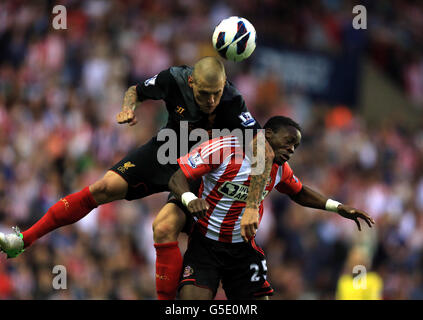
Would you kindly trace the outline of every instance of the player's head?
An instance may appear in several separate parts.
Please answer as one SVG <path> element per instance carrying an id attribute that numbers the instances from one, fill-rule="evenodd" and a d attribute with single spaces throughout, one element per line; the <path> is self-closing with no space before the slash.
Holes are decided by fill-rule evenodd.
<path id="1" fill-rule="evenodd" d="M 274 162 L 280 165 L 289 160 L 292 155 L 299 144 L 301 140 L 301 132 L 302 130 L 298 123 L 287 117 L 281 116 L 276 116 L 269 119 L 264 126 L 266 139 L 271 146 L 275 154 Z"/>
<path id="2" fill-rule="evenodd" d="M 198 61 L 195 65 L 191 76 L 189 76 L 188 81 L 189 86 L 193 89 L 194 98 L 201 111 L 208 114 L 212 113 L 220 102 L 226 81 L 226 75 L 223 63 L 216 57 L 204 57 Z"/>

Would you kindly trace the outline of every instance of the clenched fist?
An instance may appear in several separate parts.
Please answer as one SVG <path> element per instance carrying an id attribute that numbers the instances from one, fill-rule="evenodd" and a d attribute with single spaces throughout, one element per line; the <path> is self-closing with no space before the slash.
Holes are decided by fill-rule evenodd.
<path id="1" fill-rule="evenodd" d="M 204 218 L 210 206 L 209 205 L 204 199 L 200 198 L 190 201 L 187 207 L 190 213 L 199 218 Z"/>
<path id="2" fill-rule="evenodd" d="M 258 209 L 250 208 L 246 208 L 243 215 L 241 219 L 241 235 L 244 241 L 247 242 L 256 235 L 256 232 L 258 228 L 259 220 L 259 216 Z"/>
<path id="3" fill-rule="evenodd" d="M 122 110 L 116 117 L 116 119 L 119 124 L 126 123 L 127 123 L 131 126 L 135 125 L 138 122 L 135 115 L 134 111 L 137 106 L 138 103 L 137 98 L 136 86 L 134 85 L 129 88 L 126 92 L 124 98 Z"/>
<path id="4" fill-rule="evenodd" d="M 120 124 L 127 123 L 131 126 L 135 125 L 138 122 L 136 117 L 135 114 L 134 110 L 128 107 L 123 107 L 123 109 L 121 112 L 120 111 L 116 117 L 117 122 Z"/>

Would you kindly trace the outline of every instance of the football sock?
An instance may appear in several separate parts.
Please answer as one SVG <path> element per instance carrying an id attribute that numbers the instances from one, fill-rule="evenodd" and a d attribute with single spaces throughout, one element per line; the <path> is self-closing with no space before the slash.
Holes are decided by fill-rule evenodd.
<path id="1" fill-rule="evenodd" d="M 71 194 L 60 200 L 50 208 L 44 216 L 26 231 L 22 232 L 24 244 L 24 248 L 28 247 L 36 240 L 55 229 L 59 227 L 71 224 L 78 221 L 98 206 L 91 193 L 88 186 L 79 192 Z"/>
<path id="2" fill-rule="evenodd" d="M 183 261 L 181 253 L 178 245 L 178 241 L 165 243 L 155 243 L 154 245 L 156 249 L 156 287 L 157 295 L 159 300 L 175 300 L 177 289 L 180 279 Z"/>

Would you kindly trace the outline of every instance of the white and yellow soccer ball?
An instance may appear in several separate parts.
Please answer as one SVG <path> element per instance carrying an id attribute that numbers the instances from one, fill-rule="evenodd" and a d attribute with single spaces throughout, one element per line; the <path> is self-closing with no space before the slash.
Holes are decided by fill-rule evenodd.
<path id="1" fill-rule="evenodd" d="M 212 42 L 215 49 L 219 54 L 219 55 L 228 60 L 238 62 L 247 58 L 252 54 L 256 47 L 256 32 L 254 27 L 247 19 L 236 16 L 232 16 L 221 21 L 215 28 L 212 38 Z"/>

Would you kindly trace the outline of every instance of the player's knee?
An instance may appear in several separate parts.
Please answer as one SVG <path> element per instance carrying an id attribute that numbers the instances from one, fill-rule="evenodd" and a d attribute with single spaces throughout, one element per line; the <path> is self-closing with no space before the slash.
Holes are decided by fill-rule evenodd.
<path id="1" fill-rule="evenodd" d="M 102 204 L 113 201 L 121 199 L 125 197 L 127 190 L 127 184 L 125 180 L 114 172 L 108 171 L 104 177 L 96 182 L 90 186 L 90 190 L 93 196 L 97 203 Z"/>
<path id="2" fill-rule="evenodd" d="M 182 230 L 185 224 L 185 215 L 179 207 L 172 203 L 167 203 L 160 211 L 153 223 L 153 231 L 154 241 L 157 243 L 163 243 L 177 241 L 178 235 Z"/>
<path id="3" fill-rule="evenodd" d="M 177 241 L 177 239 L 179 232 L 178 228 L 175 224 L 168 221 L 162 220 L 160 221 L 154 221 L 153 224 L 153 235 L 155 243 L 163 243 Z"/>

